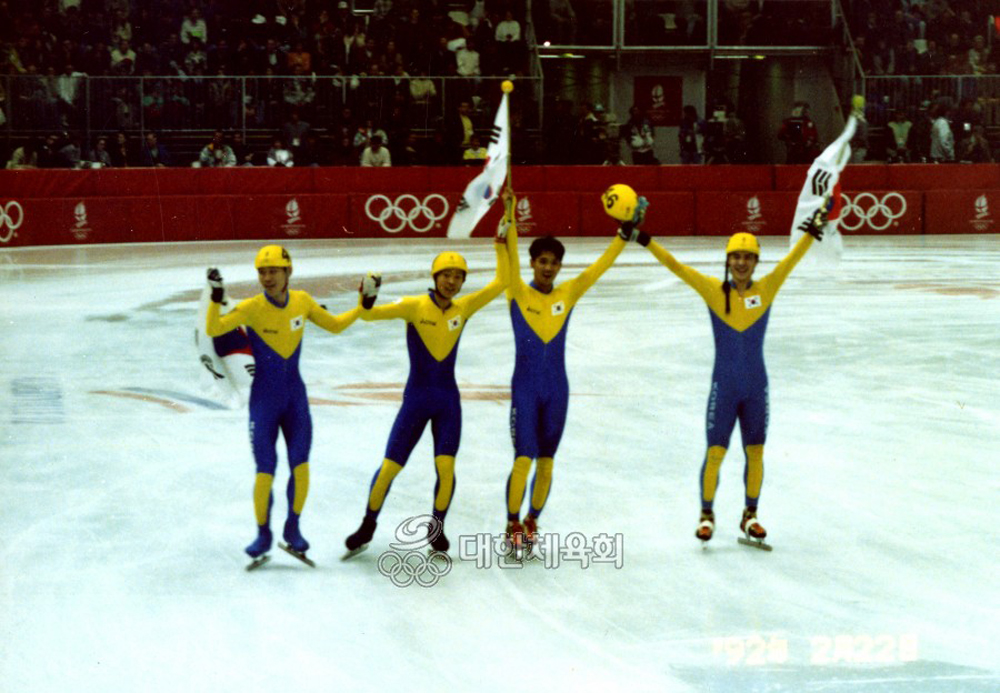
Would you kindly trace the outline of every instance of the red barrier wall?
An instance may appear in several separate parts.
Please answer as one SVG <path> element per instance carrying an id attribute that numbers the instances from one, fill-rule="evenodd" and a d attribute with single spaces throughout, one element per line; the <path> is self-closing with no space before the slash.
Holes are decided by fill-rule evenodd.
<path id="1" fill-rule="evenodd" d="M 236 239 L 443 237 L 457 201 L 476 168 L 393 168 L 389 169 L 333 168 L 132 169 L 0 171 L 0 246 Z M 807 166 L 768 166 L 550 167 L 515 167 L 512 180 L 519 196 L 517 215 L 522 235 L 609 235 L 615 224 L 603 214 L 598 194 L 612 183 L 628 183 L 651 200 L 646 229 L 656 235 L 727 235 L 741 230 L 763 235 L 787 235 Z M 849 165 L 841 179 L 846 203 L 840 229 L 849 234 L 995 233 L 994 210 L 1000 215 L 1000 167 L 993 165 Z M 475 236 L 491 236 L 501 212 L 496 204 L 476 230 Z"/>

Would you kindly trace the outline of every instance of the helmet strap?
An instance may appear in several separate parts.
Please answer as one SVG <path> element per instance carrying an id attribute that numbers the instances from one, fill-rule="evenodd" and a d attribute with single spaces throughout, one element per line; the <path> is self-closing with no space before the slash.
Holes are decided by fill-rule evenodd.
<path id="1" fill-rule="evenodd" d="M 730 314 L 730 296 L 731 286 L 729 281 L 728 256 L 727 257 L 724 274 L 725 278 L 722 287 L 725 297 L 725 313 Z"/>

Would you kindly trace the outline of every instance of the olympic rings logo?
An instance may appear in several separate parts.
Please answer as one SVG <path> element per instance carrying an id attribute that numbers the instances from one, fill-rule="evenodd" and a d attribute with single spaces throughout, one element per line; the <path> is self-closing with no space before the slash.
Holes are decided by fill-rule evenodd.
<path id="1" fill-rule="evenodd" d="M 20 204 L 15 200 L 11 200 L 6 205 L 0 204 L 0 237 L 0 243 L 7 243 L 12 239 L 16 231 L 22 224 L 24 220 L 24 211 Z M 16 222 L 15 219 L 15 210 L 16 212 Z M 7 233 L 3 233 L 6 229 Z"/>
<path id="2" fill-rule="evenodd" d="M 437 582 L 452 570 L 452 560 L 448 555 L 442 552 L 434 552 L 429 556 L 425 556 L 422 552 L 416 551 L 400 552 L 389 550 L 380 555 L 377 564 L 378 571 L 387 578 L 396 586 L 402 588 L 408 587 L 415 582 L 422 587 L 427 588 L 434 586 Z"/>
<path id="3" fill-rule="evenodd" d="M 431 587 L 452 570 L 452 560 L 446 553 L 434 551 L 427 557 L 419 550 L 431 544 L 443 531 L 443 522 L 432 515 L 421 515 L 407 519 L 397 527 L 395 534 L 396 542 L 390 544 L 391 550 L 380 555 L 377 564 L 378 571 L 398 587 L 407 587 L 415 582 L 422 587 Z"/>
<path id="4" fill-rule="evenodd" d="M 891 192 L 884 195 L 880 201 L 875 194 L 863 192 L 856 195 L 853 200 L 846 194 L 841 194 L 843 206 L 840 215 L 840 228 L 849 231 L 856 231 L 866 225 L 874 231 L 882 231 L 888 229 L 895 221 L 903 216 L 907 210 L 906 200 L 899 192 Z M 853 215 L 854 219 L 849 224 L 847 218 Z"/>
<path id="5" fill-rule="evenodd" d="M 368 198 L 365 205 L 365 212 L 368 218 L 379 224 L 384 231 L 391 234 L 399 233 L 407 227 L 418 233 L 425 233 L 430 230 L 448 214 L 450 208 L 446 198 L 439 194 L 430 194 L 422 200 L 411 194 L 403 194 L 392 200 L 383 194 L 376 194 Z M 377 214 L 372 211 L 381 207 Z M 441 206 L 439 210 L 433 209 L 437 205 Z M 423 222 L 416 223 L 421 217 Z"/>

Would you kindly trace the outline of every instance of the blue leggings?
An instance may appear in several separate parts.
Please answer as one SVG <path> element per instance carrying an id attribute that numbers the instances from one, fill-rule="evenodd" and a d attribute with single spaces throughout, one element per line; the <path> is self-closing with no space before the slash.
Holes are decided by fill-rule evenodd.
<path id="1" fill-rule="evenodd" d="M 434 443 L 434 455 L 456 456 L 459 447 L 462 419 L 459 393 L 457 388 L 413 388 L 404 391 L 402 406 L 396 417 L 387 445 L 385 457 L 401 466 L 405 465 L 413 449 L 419 441 L 428 422 L 430 422 Z"/>

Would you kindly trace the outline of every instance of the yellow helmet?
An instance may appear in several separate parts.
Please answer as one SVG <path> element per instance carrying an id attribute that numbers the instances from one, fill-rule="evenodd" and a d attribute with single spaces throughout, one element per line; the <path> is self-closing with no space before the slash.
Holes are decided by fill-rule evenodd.
<path id="1" fill-rule="evenodd" d="M 744 252 L 750 252 L 760 256 L 760 246 L 756 237 L 752 234 L 745 232 L 741 232 L 733 235 L 729 240 L 726 247 L 726 254 L 743 251 Z"/>
<path id="2" fill-rule="evenodd" d="M 605 212 L 613 218 L 621 222 L 632 221 L 638 204 L 638 197 L 634 189 L 625 184 L 615 184 L 610 187 L 602 194 L 601 199 Z"/>
<path id="3" fill-rule="evenodd" d="M 258 253 L 255 260 L 255 268 L 259 269 L 263 267 L 286 267 L 291 268 L 292 265 L 290 256 L 287 250 L 283 247 L 279 245 L 266 245 Z"/>
<path id="4" fill-rule="evenodd" d="M 468 271 L 468 267 L 465 259 L 459 253 L 452 251 L 446 251 L 439 254 L 433 261 L 431 273 L 434 278 L 438 273 L 447 269 L 458 269 L 467 275 Z"/>

